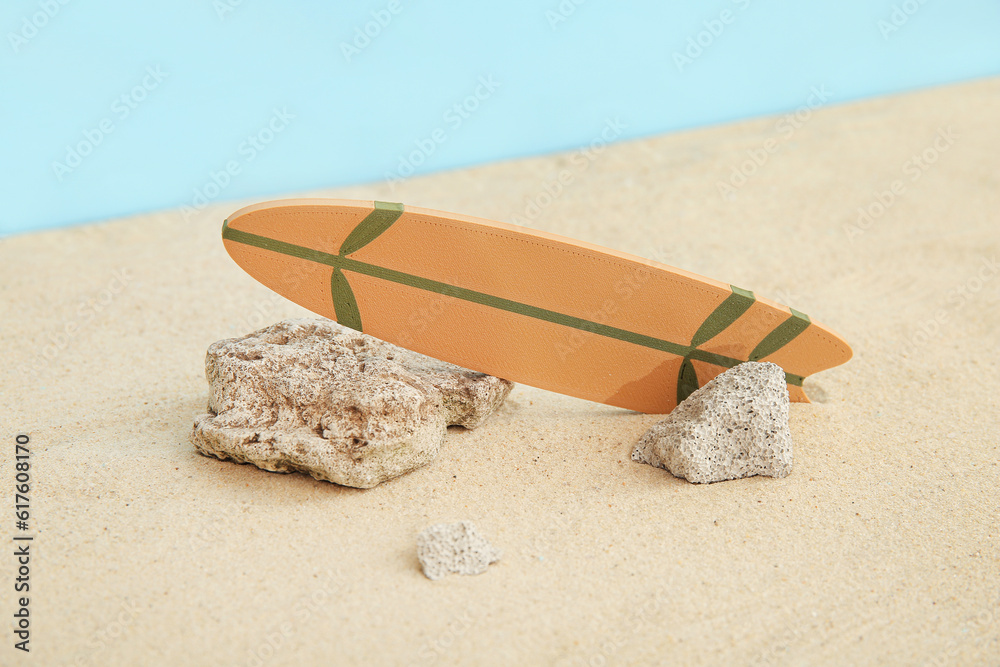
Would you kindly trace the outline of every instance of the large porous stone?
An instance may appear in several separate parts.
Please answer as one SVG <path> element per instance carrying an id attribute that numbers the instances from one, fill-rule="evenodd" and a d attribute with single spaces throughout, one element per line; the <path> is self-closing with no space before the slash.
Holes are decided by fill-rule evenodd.
<path id="1" fill-rule="evenodd" d="M 305 472 L 318 479 L 365 489 L 429 463 L 438 452 L 448 425 L 478 426 L 503 403 L 513 385 L 508 381 L 426 357 L 322 319 L 286 320 L 240 338 L 217 341 L 208 348 L 205 370 L 209 385 L 208 413 L 195 419 L 192 440 L 200 453 L 247 463 L 275 472 Z"/>
<path id="2" fill-rule="evenodd" d="M 653 426 L 639 441 L 632 454 L 633 460 L 666 469 L 674 475 L 695 483 L 713 482 L 759 475 L 785 477 L 792 469 L 792 442 L 789 429 L 789 399 L 784 371 L 774 363 L 745 362 L 717 376 L 689 396 L 664 420 Z"/>
<path id="3" fill-rule="evenodd" d="M 417 555 L 425 575 L 433 581 L 450 574 L 474 575 L 484 573 L 490 564 L 499 560 L 501 552 L 479 533 L 473 524 L 467 520 L 458 522 L 435 524 L 422 531 L 417 537 Z"/>

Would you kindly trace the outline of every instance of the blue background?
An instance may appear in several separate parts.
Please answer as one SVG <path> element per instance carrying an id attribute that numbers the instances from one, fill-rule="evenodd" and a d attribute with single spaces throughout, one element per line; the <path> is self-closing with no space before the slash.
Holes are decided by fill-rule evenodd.
<path id="1" fill-rule="evenodd" d="M 87 221 L 194 203 L 198 194 L 214 201 L 389 179 L 415 151 L 421 173 L 578 147 L 597 137 L 609 117 L 628 121 L 622 139 L 790 110 L 805 103 L 813 86 L 826 86 L 832 103 L 1000 73 L 1000 4 L 994 0 L 846 0 L 824 3 L 754 0 L 695 3 L 508 0 L 502 3 L 442 3 L 380 0 L 350 3 L 184 0 L 162 3 L 14 0 L 0 8 L 0 66 L 2 234 Z M 114 128 L 71 170 L 55 173 L 71 149 L 94 135 L 103 120 Z M 276 109 L 294 115 L 251 160 L 245 141 L 268 127 Z M 500 84 L 491 94 L 482 87 L 466 118 L 447 111 L 475 93 L 481 76 Z M 211 177 L 234 161 L 240 169 L 223 188 L 211 188 Z M 688 63 L 676 61 L 699 37 L 703 46 Z M 122 94 L 135 105 L 124 118 Z M 167 75 L 156 84 L 146 68 Z"/>

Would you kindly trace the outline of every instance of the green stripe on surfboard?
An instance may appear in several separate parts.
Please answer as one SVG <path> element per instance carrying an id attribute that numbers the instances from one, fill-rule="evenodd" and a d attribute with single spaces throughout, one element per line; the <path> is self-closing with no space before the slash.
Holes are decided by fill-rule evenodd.
<path id="1" fill-rule="evenodd" d="M 677 389 L 677 404 L 681 403 L 692 393 L 698 389 L 700 385 L 695 368 L 691 361 L 692 353 L 696 351 L 698 346 L 710 340 L 722 332 L 742 316 L 755 302 L 755 298 L 752 292 L 730 285 L 732 292 L 705 320 L 693 336 L 690 345 L 692 349 L 685 356 L 678 374 Z"/>
<path id="2" fill-rule="evenodd" d="M 704 321 L 692 338 L 691 345 L 696 347 L 710 340 L 720 333 L 733 323 L 751 307 L 755 300 L 753 293 L 731 285 L 732 292 Z"/>
<path id="3" fill-rule="evenodd" d="M 770 355 L 782 348 L 806 329 L 810 324 L 810 318 L 805 314 L 790 308 L 791 316 L 779 325 L 764 338 L 749 355 L 748 360 L 757 361 Z"/>
<path id="4" fill-rule="evenodd" d="M 374 201 L 374 210 L 363 219 L 351 232 L 341 245 L 339 256 L 345 256 L 359 250 L 370 243 L 388 229 L 403 213 L 403 204 Z M 336 314 L 337 322 L 358 331 L 363 329 L 358 305 L 350 284 L 340 268 L 334 268 L 331 277 L 331 295 Z"/>
<path id="5" fill-rule="evenodd" d="M 357 227 L 350 233 L 343 243 L 339 251 L 339 255 L 348 255 L 359 250 L 372 241 L 385 231 L 399 218 L 403 211 L 403 204 L 374 201 L 375 209 L 359 223 Z"/>
<path id="6" fill-rule="evenodd" d="M 700 385 L 698 379 L 696 370 L 689 356 L 686 356 L 683 360 L 678 374 L 677 387 L 677 403 L 678 405 L 698 389 Z"/>
<path id="7" fill-rule="evenodd" d="M 342 272 L 349 271 L 502 310 L 662 351 L 691 360 L 698 360 L 727 368 L 737 365 L 745 361 L 698 349 L 694 346 L 681 344 L 492 295 L 352 259 L 341 254 L 336 255 L 230 228 L 227 220 L 223 226 L 223 239 L 330 266 Z M 786 372 L 786 381 L 792 385 L 801 386 L 804 377 Z M 386 224 L 379 232 L 367 238 L 357 249 L 369 243 L 390 226 Z M 739 297 L 744 297 L 748 293 L 740 289 Z M 727 308 L 727 312 L 735 312 L 735 308 Z M 331 279 L 331 293 L 335 292 Z M 360 326 L 360 317 L 354 322 Z"/>
<path id="8" fill-rule="evenodd" d="M 348 282 L 341 269 L 335 267 L 331 275 L 331 293 L 338 323 L 358 331 L 362 330 L 361 319 L 356 299 Z"/>

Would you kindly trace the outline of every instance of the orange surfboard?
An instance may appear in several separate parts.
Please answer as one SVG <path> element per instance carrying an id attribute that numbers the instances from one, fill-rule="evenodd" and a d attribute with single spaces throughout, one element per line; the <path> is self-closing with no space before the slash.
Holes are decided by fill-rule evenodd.
<path id="1" fill-rule="evenodd" d="M 224 222 L 222 235 L 227 252 L 251 276 L 283 296 L 341 324 L 423 354 L 506 379 L 602 403 L 648 413 L 666 413 L 697 388 L 726 369 L 747 360 L 775 362 L 785 370 L 791 400 L 808 402 L 802 387 L 803 377 L 846 362 L 853 353 L 840 336 L 798 311 L 756 296 L 752 292 L 646 259 L 553 234 L 479 218 L 383 202 L 325 199 L 293 199 L 256 204 L 240 209 Z"/>

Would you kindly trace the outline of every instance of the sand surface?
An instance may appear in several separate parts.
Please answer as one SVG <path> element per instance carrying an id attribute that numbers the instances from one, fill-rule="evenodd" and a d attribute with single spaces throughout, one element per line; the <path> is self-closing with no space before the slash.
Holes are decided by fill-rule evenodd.
<path id="1" fill-rule="evenodd" d="M 508 162 L 406 181 L 309 194 L 394 201 L 520 223 L 670 263 L 785 302 L 838 330 L 856 350 L 852 362 L 806 380 L 814 403 L 792 405 L 793 474 L 696 486 L 628 458 L 634 443 L 657 419 L 519 385 L 500 414 L 475 432 L 451 429 L 438 461 L 367 492 L 202 457 L 188 441 L 193 418 L 205 409 L 204 352 L 209 343 L 307 312 L 260 287 L 227 256 L 219 237 L 222 218 L 247 202 L 221 202 L 188 219 L 173 211 L 0 241 L 3 436 L 0 488 L 6 501 L 0 595 L 5 630 L 0 665 L 205 665 L 1000 664 L 1000 333 L 1000 80 L 994 79 L 801 113 L 795 123 L 768 118 L 614 145 L 607 150 Z M 419 572 L 414 537 L 431 522 L 471 519 L 505 554 L 486 574 L 431 582 Z M 13 649 L 13 448 L 18 431 L 30 432 L 32 455 L 31 657 Z M 753 155 L 763 163 L 727 198 L 717 185 Z M 544 194 L 564 168 L 574 180 L 553 198 Z M 898 181 L 894 200 L 880 212 L 873 204 Z M 858 207 L 877 213 L 858 227 Z M 594 118 L 595 138 L 608 119 Z"/>

